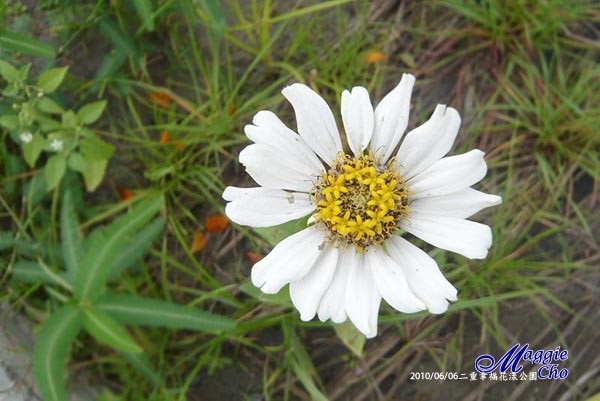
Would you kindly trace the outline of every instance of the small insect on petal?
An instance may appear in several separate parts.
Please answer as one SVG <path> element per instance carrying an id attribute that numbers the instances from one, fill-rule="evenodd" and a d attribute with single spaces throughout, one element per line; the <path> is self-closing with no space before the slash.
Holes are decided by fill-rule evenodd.
<path id="1" fill-rule="evenodd" d="M 117 191 L 122 201 L 126 201 L 134 197 L 134 196 L 133 192 L 129 189 L 124 187 L 117 187 Z"/>
<path id="2" fill-rule="evenodd" d="M 208 217 L 205 221 L 205 228 L 207 231 L 212 233 L 221 231 L 225 229 L 229 225 L 229 221 L 227 217 L 221 214 L 216 214 Z"/>
<path id="3" fill-rule="evenodd" d="M 148 94 L 148 98 L 150 102 L 156 105 L 164 108 L 168 108 L 170 104 L 171 100 L 169 96 L 165 93 L 161 92 L 152 92 Z"/>
<path id="4" fill-rule="evenodd" d="M 262 260 L 264 256 L 258 253 L 250 251 L 249 251 L 245 253 L 245 255 L 246 259 L 253 265 Z"/>
<path id="5" fill-rule="evenodd" d="M 193 241 L 192 242 L 190 248 L 191 253 L 194 253 L 202 251 L 205 248 L 207 240 L 207 235 L 204 231 L 200 230 L 197 230 L 194 235 Z"/>
<path id="6" fill-rule="evenodd" d="M 372 50 L 365 53 L 365 59 L 368 65 L 369 64 L 376 64 L 381 62 L 385 60 L 387 55 L 383 52 L 378 50 Z"/>

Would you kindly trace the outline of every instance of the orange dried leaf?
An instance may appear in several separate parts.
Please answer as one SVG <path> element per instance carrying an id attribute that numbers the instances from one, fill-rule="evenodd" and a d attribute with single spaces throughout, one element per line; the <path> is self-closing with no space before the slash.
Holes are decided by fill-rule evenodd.
<path id="1" fill-rule="evenodd" d="M 194 235 L 194 237 L 192 243 L 190 247 L 190 252 L 195 253 L 201 251 L 205 248 L 207 240 L 207 234 L 203 231 L 201 230 L 197 230 Z"/>
<path id="2" fill-rule="evenodd" d="M 258 253 L 250 251 L 249 251 L 245 253 L 245 255 L 246 259 L 253 265 L 263 259 L 263 256 Z"/>
<path id="3" fill-rule="evenodd" d="M 208 217 L 205 221 L 205 228 L 207 231 L 212 233 L 221 231 L 225 229 L 229 225 L 229 221 L 227 217 L 221 214 L 216 214 Z"/>
<path id="4" fill-rule="evenodd" d="M 122 201 L 126 201 L 134 197 L 134 194 L 128 188 L 122 187 L 117 187 L 117 191 Z"/>
<path id="5" fill-rule="evenodd" d="M 181 150 L 183 147 L 182 143 L 178 142 L 175 143 L 175 147 L 177 150 Z"/>
<path id="6" fill-rule="evenodd" d="M 161 132 L 160 137 L 160 143 L 167 143 L 171 141 L 171 139 L 168 132 L 165 130 Z"/>
<path id="7" fill-rule="evenodd" d="M 376 64 L 381 62 L 385 60 L 387 55 L 383 52 L 378 50 L 372 50 L 365 53 L 365 59 L 368 64 Z"/>
<path id="8" fill-rule="evenodd" d="M 166 93 L 162 92 L 152 92 L 148 94 L 148 98 L 150 102 L 156 105 L 164 108 L 168 108 L 170 104 L 171 100 L 169 96 Z"/>
<path id="9" fill-rule="evenodd" d="M 234 115 L 237 110 L 237 106 L 232 104 L 232 105 L 229 106 L 227 112 L 229 116 Z"/>

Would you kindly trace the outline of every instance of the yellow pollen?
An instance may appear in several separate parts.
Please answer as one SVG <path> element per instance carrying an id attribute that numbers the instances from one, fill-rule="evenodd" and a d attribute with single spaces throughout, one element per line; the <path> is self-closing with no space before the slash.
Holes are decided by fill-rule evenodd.
<path id="1" fill-rule="evenodd" d="M 339 246 L 353 245 L 360 252 L 364 252 L 369 245 L 379 246 L 397 230 L 398 222 L 409 215 L 408 201 L 409 191 L 402 178 L 394 169 L 395 159 L 390 160 L 384 168 L 378 168 L 374 155 L 368 154 L 355 158 L 340 152 L 330 169 L 322 173 L 315 185 L 312 195 L 317 206 L 316 221 L 330 232 L 330 239 Z"/>

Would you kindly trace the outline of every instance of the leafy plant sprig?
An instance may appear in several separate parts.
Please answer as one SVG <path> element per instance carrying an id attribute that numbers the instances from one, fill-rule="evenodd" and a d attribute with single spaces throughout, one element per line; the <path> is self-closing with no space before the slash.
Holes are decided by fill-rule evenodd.
<path id="1" fill-rule="evenodd" d="M 83 329 L 98 341 L 122 353 L 125 357 L 139 361 L 142 349 L 119 323 L 214 332 L 232 331 L 236 325 L 233 319 L 165 301 L 115 293 L 107 290 L 107 283 L 135 264 L 144 254 L 164 228 L 165 220 L 161 217 L 152 220 L 162 206 L 162 197 L 155 195 L 150 196 L 107 226 L 94 229 L 84 238 L 80 235 L 79 224 L 70 191 L 66 191 L 62 200 L 60 221 L 61 241 L 60 248 L 62 268 L 54 272 L 40 255 L 36 260 L 21 260 L 12 265 L 12 278 L 16 281 L 28 283 L 43 283 L 47 285 L 48 292 L 63 304 L 45 322 L 39 334 L 34 348 L 33 363 L 34 375 L 45 401 L 67 401 L 67 395 L 64 383 L 66 365 L 72 343 Z M 4 247 L 11 241 L 5 234 L 2 239 Z"/>
<path id="2" fill-rule="evenodd" d="M 54 189 L 60 182 L 67 168 L 78 172 L 83 176 L 87 190 L 92 191 L 98 187 L 104 175 L 108 160 L 114 152 L 114 146 L 104 141 L 88 126 L 96 122 L 102 116 L 107 104 L 105 99 L 86 104 L 76 111 L 65 109 L 49 96 L 57 91 L 66 76 L 68 67 L 53 68 L 41 73 L 34 84 L 29 82 L 30 64 L 18 68 L 0 59 L 0 77 L 6 81 L 5 86 L 1 87 L 0 110 L 0 126 L 8 130 L 14 140 L 22 145 L 23 155 L 28 165 L 33 168 L 42 152 L 49 153 L 45 162 L 44 171 L 48 191 Z"/>

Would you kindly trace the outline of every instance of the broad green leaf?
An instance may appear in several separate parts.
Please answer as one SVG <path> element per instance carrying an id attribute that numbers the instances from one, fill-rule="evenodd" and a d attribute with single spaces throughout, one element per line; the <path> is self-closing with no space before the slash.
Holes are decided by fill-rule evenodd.
<path id="1" fill-rule="evenodd" d="M 15 280 L 26 283 L 37 283 L 41 282 L 51 284 L 60 284 L 59 281 L 65 278 L 59 273 L 49 274 L 49 272 L 42 267 L 39 263 L 33 261 L 21 260 L 15 263 L 12 267 L 12 276 Z M 59 280 L 56 279 L 58 276 Z"/>
<path id="2" fill-rule="evenodd" d="M 129 35 L 125 32 L 109 17 L 106 17 L 99 21 L 98 26 L 101 34 L 123 53 L 131 57 L 136 55 L 137 51 L 135 46 Z"/>
<path id="3" fill-rule="evenodd" d="M 0 251 L 7 249 L 13 246 L 14 244 L 14 235 L 12 232 L 8 231 L 0 231 Z"/>
<path id="4" fill-rule="evenodd" d="M 80 144 L 80 148 L 81 152 L 86 159 L 87 160 L 91 159 L 94 160 L 105 160 L 111 157 L 115 149 L 113 145 L 102 140 L 96 135 L 90 135 L 83 138 Z"/>
<path id="5" fill-rule="evenodd" d="M 99 185 L 102 181 L 106 168 L 107 164 L 107 160 L 86 160 L 86 167 L 83 173 L 86 189 L 90 192 L 94 191 Z"/>
<path id="6" fill-rule="evenodd" d="M 97 307 L 107 313 L 119 322 L 148 326 L 155 326 L 176 329 L 185 329 L 216 332 L 221 331 L 232 331 L 236 325 L 235 321 L 229 318 L 193 308 L 159 300 L 144 298 L 132 295 L 109 294 L 103 296 L 97 303 Z"/>
<path id="7" fill-rule="evenodd" d="M 11 83 L 17 80 L 18 78 L 18 70 L 13 66 L 5 61 L 0 59 L 0 76 L 4 78 L 6 81 Z"/>
<path id="8" fill-rule="evenodd" d="M 0 127 L 3 127 L 9 130 L 14 130 L 18 127 L 19 123 L 19 119 L 17 115 L 15 114 L 5 114 L 7 115 L 2 115 L 0 118 Z"/>
<path id="9" fill-rule="evenodd" d="M 163 230 L 166 221 L 162 218 L 158 218 L 139 232 L 131 239 L 126 239 L 126 245 L 115 260 L 111 269 L 110 276 L 111 280 L 119 276 L 128 268 L 141 259 L 144 254 Z"/>
<path id="10" fill-rule="evenodd" d="M 62 113 L 61 118 L 62 126 L 65 128 L 76 128 L 78 124 L 78 121 L 75 112 L 71 110 L 67 110 L 66 112 Z"/>
<path id="11" fill-rule="evenodd" d="M 58 105 L 58 104 L 48 97 L 44 97 L 40 99 L 40 100 L 37 104 L 38 109 L 43 112 L 45 113 L 52 114 L 61 114 L 64 112 L 63 108 Z"/>
<path id="12" fill-rule="evenodd" d="M 95 309 L 85 309 L 83 312 L 83 325 L 86 331 L 93 337 L 100 342 L 109 346 L 116 350 L 131 353 L 140 353 L 142 350 L 122 327 L 103 311 Z"/>
<path id="13" fill-rule="evenodd" d="M 152 0 L 132 0 L 138 15 L 142 21 L 145 29 L 150 32 L 155 29 L 154 24 L 154 18 L 152 8 Z"/>
<path id="14" fill-rule="evenodd" d="M 102 100 L 87 104 L 83 106 L 79 109 L 77 113 L 77 117 L 80 122 L 84 124 L 91 124 L 98 120 L 106 108 L 107 102 L 106 100 Z"/>
<path id="15" fill-rule="evenodd" d="M 306 228 L 307 226 L 308 216 L 297 220 L 290 221 L 286 223 L 276 226 L 272 227 L 268 227 L 254 228 L 254 230 L 268 241 L 272 245 L 276 245 L 281 241 L 289 236 Z"/>
<path id="16" fill-rule="evenodd" d="M 80 172 L 85 172 L 87 168 L 87 163 L 81 154 L 77 152 L 74 152 L 69 155 L 68 161 L 68 165 L 72 170 Z"/>
<path id="17" fill-rule="evenodd" d="M 4 48 L 8 50 L 16 51 L 21 53 L 53 59 L 56 55 L 56 51 L 53 46 L 29 37 L 11 32 L 4 31 L 0 33 L 0 48 Z"/>
<path id="18" fill-rule="evenodd" d="M 223 33 L 225 25 L 225 19 L 218 0 L 200 0 L 199 4 L 201 7 L 208 15 L 211 27 L 215 30 L 220 37 Z"/>
<path id="19" fill-rule="evenodd" d="M 73 341 L 81 329 L 81 323 L 82 319 L 80 310 L 74 305 L 67 304 L 55 312 L 44 324 L 37 338 L 33 354 L 33 370 L 36 381 L 43 396 L 46 401 L 67 401 L 67 395 L 64 387 L 65 367 Z"/>
<path id="20" fill-rule="evenodd" d="M 65 266 L 69 277 L 74 278 L 77 270 L 78 262 L 80 255 L 80 247 L 79 224 L 73 203 L 71 190 L 66 190 L 63 196 L 60 219 L 61 241 L 62 255 L 65 262 Z"/>
<path id="21" fill-rule="evenodd" d="M 364 347 L 366 340 L 365 336 L 355 328 L 353 324 L 349 320 L 341 324 L 334 324 L 334 328 L 338 336 L 350 351 L 352 351 L 356 356 L 361 357 L 363 352 Z"/>
<path id="22" fill-rule="evenodd" d="M 97 71 L 95 77 L 98 81 L 114 75 L 125 62 L 128 57 L 127 53 L 119 49 L 113 49 L 111 52 L 105 55 L 103 61 Z"/>
<path id="23" fill-rule="evenodd" d="M 162 204 L 162 198 L 156 196 L 138 204 L 127 214 L 120 217 L 103 230 L 99 229 L 93 231 L 89 238 L 90 243 L 80 263 L 76 279 L 75 294 L 78 299 L 87 299 L 96 298 L 104 288 L 114 262 L 126 243 L 126 239 L 130 237 L 151 219 L 158 211 Z"/>
<path id="24" fill-rule="evenodd" d="M 69 66 L 49 69 L 41 74 L 38 80 L 37 85 L 45 94 L 49 94 L 54 92 L 60 85 L 64 79 L 66 75 Z"/>
<path id="25" fill-rule="evenodd" d="M 46 182 L 44 174 L 39 173 L 39 174 L 34 175 L 32 179 L 27 184 L 24 192 L 27 198 L 27 203 L 33 207 L 45 198 L 48 192 L 46 188 Z"/>
<path id="26" fill-rule="evenodd" d="M 47 187 L 47 191 L 51 191 L 53 189 L 58 185 L 64 174 L 66 170 L 66 163 L 65 156 L 60 154 L 56 154 L 49 158 L 44 169 Z"/>

